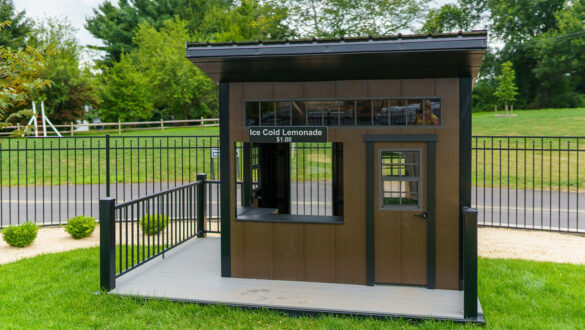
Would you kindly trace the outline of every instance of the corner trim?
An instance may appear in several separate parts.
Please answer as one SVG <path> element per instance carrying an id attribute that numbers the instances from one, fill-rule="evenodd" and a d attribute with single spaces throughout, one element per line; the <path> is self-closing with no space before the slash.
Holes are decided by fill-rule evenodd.
<path id="1" fill-rule="evenodd" d="M 231 203 L 231 190 L 230 169 L 231 165 L 230 152 L 231 147 L 229 125 L 229 83 L 225 82 L 219 82 L 219 104 L 220 126 L 220 154 L 224 156 L 220 158 L 220 186 L 226 189 L 220 189 L 221 203 L 221 277 L 231 277 L 231 232 L 230 227 L 232 206 Z"/>

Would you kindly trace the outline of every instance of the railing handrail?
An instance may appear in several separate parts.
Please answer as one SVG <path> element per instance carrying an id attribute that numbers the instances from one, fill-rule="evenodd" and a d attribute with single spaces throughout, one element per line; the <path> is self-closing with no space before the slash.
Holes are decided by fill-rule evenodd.
<path id="1" fill-rule="evenodd" d="M 163 191 L 161 191 L 141 197 L 128 201 L 118 204 L 116 204 L 115 209 L 123 208 L 143 201 L 164 195 L 181 190 L 201 184 L 202 182 L 201 180 L 197 180 L 197 181 L 179 186 L 174 187 Z"/>

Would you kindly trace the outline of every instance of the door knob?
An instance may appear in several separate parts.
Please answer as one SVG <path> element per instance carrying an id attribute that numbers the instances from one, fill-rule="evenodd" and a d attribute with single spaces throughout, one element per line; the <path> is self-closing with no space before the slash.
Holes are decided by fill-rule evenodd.
<path id="1" fill-rule="evenodd" d="M 420 217 L 426 220 L 428 217 L 428 213 L 426 212 L 424 212 L 420 214 L 416 214 L 415 216 Z"/>

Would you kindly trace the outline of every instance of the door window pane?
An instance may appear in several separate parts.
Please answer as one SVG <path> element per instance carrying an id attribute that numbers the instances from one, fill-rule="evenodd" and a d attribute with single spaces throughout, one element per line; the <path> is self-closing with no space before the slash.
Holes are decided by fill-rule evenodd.
<path id="1" fill-rule="evenodd" d="M 372 101 L 370 100 L 357 100 L 356 103 L 357 125 L 360 126 L 371 126 L 372 124 Z"/>

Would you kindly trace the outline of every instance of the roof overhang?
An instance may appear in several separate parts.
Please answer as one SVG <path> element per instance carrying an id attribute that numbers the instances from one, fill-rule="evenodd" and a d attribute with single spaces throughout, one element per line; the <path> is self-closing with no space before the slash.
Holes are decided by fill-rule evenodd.
<path id="1" fill-rule="evenodd" d="M 216 82 L 290 81 L 378 79 L 436 78 L 455 77 L 476 77 L 487 47 L 487 36 L 485 32 L 479 32 L 423 36 L 402 36 L 364 39 L 312 40 L 272 42 L 257 42 L 210 44 L 187 44 L 187 57 Z"/>

